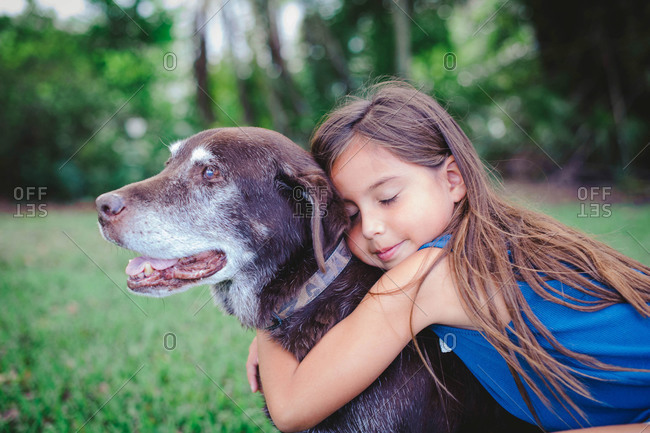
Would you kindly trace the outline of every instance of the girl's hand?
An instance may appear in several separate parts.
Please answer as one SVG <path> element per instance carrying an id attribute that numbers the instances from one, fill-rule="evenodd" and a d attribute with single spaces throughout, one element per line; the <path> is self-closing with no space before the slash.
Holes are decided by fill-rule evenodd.
<path id="1" fill-rule="evenodd" d="M 427 269 L 441 251 L 432 248 L 414 253 L 398 266 L 388 271 L 373 287 L 370 292 L 353 312 L 327 332 L 300 363 L 262 330 L 258 330 L 257 338 L 260 376 L 265 390 L 266 402 L 273 421 L 281 431 L 301 431 L 316 425 L 366 389 L 395 358 L 412 338 L 412 332 L 416 334 L 431 323 L 442 323 L 454 326 L 468 327 L 472 325 L 458 298 L 446 257 L 441 261 L 425 279 L 420 290 L 408 283 L 423 269 Z"/>
<path id="2" fill-rule="evenodd" d="M 260 391 L 263 395 L 263 391 L 261 385 L 258 381 L 258 367 L 259 363 L 258 356 L 258 352 L 257 337 L 254 337 L 250 346 L 249 347 L 249 353 L 246 365 L 247 376 L 249 384 L 253 393 Z"/>

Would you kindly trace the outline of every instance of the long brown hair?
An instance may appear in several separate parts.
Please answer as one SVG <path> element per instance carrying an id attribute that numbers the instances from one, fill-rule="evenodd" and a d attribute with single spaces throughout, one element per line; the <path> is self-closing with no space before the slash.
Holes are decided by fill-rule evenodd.
<path id="1" fill-rule="evenodd" d="M 362 137 L 385 148 L 402 160 L 432 168 L 438 167 L 450 155 L 454 156 L 467 188 L 467 194 L 457 205 L 445 233 L 452 235 L 441 256 L 449 256 L 453 276 L 465 310 L 506 362 L 520 385 L 519 375 L 549 408 L 550 400 L 520 364 L 519 355 L 545 383 L 552 396 L 564 406 L 564 400 L 579 413 L 584 414 L 565 392 L 570 389 L 585 397 L 591 396 L 573 370 L 548 354 L 539 343 L 523 317 L 560 353 L 595 368 L 629 370 L 605 364 L 588 355 L 572 351 L 561 345 L 535 315 L 527 303 L 516 282 L 523 281 L 544 299 L 581 311 L 596 311 L 617 303 L 629 303 L 644 317 L 650 317 L 650 268 L 587 236 L 547 216 L 512 205 L 498 195 L 473 145 L 452 117 L 432 98 L 403 81 L 391 81 L 370 86 L 364 95 L 348 97 L 343 104 L 327 115 L 312 136 L 311 147 L 316 160 L 331 175 L 332 166 L 354 137 Z M 546 283 L 551 278 L 598 299 L 592 303 L 579 302 L 575 299 L 558 297 L 559 293 Z M 507 325 L 497 310 L 497 303 L 489 301 L 498 294 L 503 298 L 512 322 L 510 329 L 516 343 L 506 333 Z M 534 415 L 528 396 L 523 395 Z M 425 273 L 431 272 L 435 262 Z"/>

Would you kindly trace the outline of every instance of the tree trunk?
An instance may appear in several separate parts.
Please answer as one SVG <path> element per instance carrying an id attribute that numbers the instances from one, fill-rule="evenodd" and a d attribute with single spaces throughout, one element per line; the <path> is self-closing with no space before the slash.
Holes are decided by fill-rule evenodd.
<path id="1" fill-rule="evenodd" d="M 236 26 L 237 21 L 232 19 L 229 15 L 226 7 L 222 7 L 221 14 L 222 21 L 224 28 L 224 32 L 231 56 L 231 60 L 234 67 L 239 100 L 244 112 L 244 119 L 247 125 L 256 125 L 256 117 L 246 86 L 245 80 L 239 76 L 239 72 L 242 68 L 242 64 L 236 54 L 235 50 L 234 36 L 238 35 L 241 37 Z"/>
<path id="2" fill-rule="evenodd" d="M 197 105 L 201 118 L 205 126 L 212 124 L 215 120 L 212 102 L 208 94 L 209 90 L 209 79 L 207 67 L 207 50 L 205 33 L 206 27 L 206 9 L 208 0 L 204 0 L 199 6 L 195 15 L 195 35 L 197 42 L 197 52 L 194 64 L 194 72 L 197 85 L 196 91 Z"/>
<path id="3" fill-rule="evenodd" d="M 395 47 L 395 54 L 397 74 L 406 79 L 410 78 L 411 56 L 411 27 L 410 18 L 411 10 L 409 0 L 392 0 L 391 4 L 393 11 L 392 15 L 394 27 Z"/>
<path id="4" fill-rule="evenodd" d="M 279 78 L 281 82 L 281 86 L 271 86 L 274 88 L 281 87 L 282 91 L 277 93 L 277 99 L 282 100 L 288 100 L 292 110 L 297 114 L 303 116 L 308 114 L 307 105 L 303 99 L 293 79 L 287 70 L 286 65 L 281 54 L 281 45 L 276 20 L 276 11 L 272 0 L 255 0 L 255 5 L 258 21 L 263 26 L 266 37 L 266 40 L 270 50 L 272 63 L 279 73 Z"/>
<path id="5" fill-rule="evenodd" d="M 347 91 L 353 88 L 353 85 L 343 47 L 337 38 L 335 38 L 326 23 L 324 23 L 320 15 L 317 13 L 305 19 L 309 20 L 303 25 L 310 30 L 305 32 L 305 40 L 312 45 L 316 45 L 323 44 L 327 58 L 334 70 L 337 74 L 340 81 L 344 83 Z"/>
<path id="6" fill-rule="evenodd" d="M 614 131 L 616 138 L 617 150 L 619 161 L 622 166 L 628 163 L 631 156 L 628 151 L 623 132 L 625 120 L 626 106 L 624 95 L 623 95 L 618 74 L 610 48 L 609 41 L 605 41 L 602 53 L 602 61 L 606 79 L 607 86 L 611 107 L 612 116 L 614 121 Z"/>

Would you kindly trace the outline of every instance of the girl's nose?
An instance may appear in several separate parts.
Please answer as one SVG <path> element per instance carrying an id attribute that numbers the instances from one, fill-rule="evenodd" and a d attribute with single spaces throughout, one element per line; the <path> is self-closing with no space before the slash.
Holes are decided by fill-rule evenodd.
<path id="1" fill-rule="evenodd" d="M 383 233 L 385 228 L 383 223 L 381 219 L 375 216 L 371 215 L 363 215 L 362 220 L 362 232 L 363 236 L 367 239 L 371 239 L 374 237 Z"/>

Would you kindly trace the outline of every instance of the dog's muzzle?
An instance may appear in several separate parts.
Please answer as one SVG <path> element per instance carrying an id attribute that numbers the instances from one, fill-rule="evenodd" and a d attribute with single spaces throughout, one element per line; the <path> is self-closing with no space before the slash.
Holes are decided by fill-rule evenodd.
<path id="1" fill-rule="evenodd" d="M 143 294 L 159 296 L 165 292 L 171 292 L 189 285 L 195 285 L 202 280 L 215 274 L 225 267 L 227 262 L 225 252 L 218 250 L 200 252 L 191 256 L 172 259 L 163 259 L 143 256 L 132 259 L 125 270 L 128 276 L 127 285 L 132 291 Z M 97 198 L 96 204 L 101 232 L 106 239 L 122 247 L 126 247 L 120 239 L 119 223 L 128 212 L 127 201 L 119 194 L 113 192 L 104 194 Z"/>
<path id="2" fill-rule="evenodd" d="M 226 263 L 226 254 L 220 251 L 208 251 L 191 256 L 178 259 L 158 259 L 147 257 L 137 257 L 131 260 L 126 268 L 126 272 L 129 277 L 126 285 L 133 291 L 142 293 L 155 292 L 165 289 L 171 291 L 211 276 L 225 267 Z"/>

